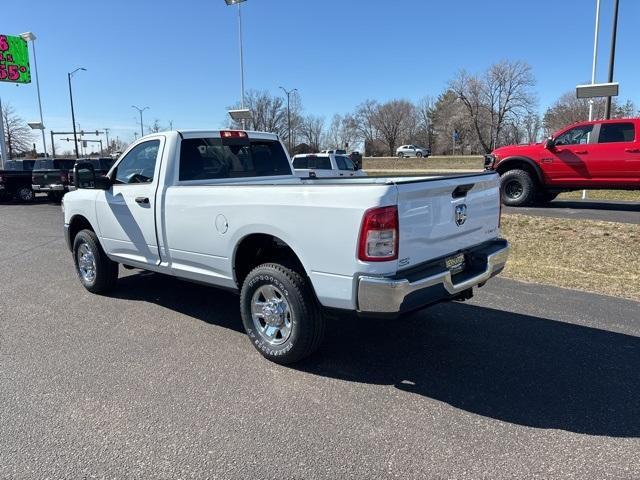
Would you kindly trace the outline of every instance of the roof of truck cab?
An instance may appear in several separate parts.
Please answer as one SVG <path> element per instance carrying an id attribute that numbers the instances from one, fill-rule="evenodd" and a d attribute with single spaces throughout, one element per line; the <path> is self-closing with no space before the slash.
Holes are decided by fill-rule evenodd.
<path id="1" fill-rule="evenodd" d="M 243 131 L 247 134 L 249 138 L 274 139 L 279 139 L 278 135 L 273 133 L 256 131 L 246 130 L 224 129 L 211 130 L 189 129 L 181 129 L 176 131 L 180 134 L 186 136 L 192 137 L 198 135 L 218 135 L 224 131 Z"/>

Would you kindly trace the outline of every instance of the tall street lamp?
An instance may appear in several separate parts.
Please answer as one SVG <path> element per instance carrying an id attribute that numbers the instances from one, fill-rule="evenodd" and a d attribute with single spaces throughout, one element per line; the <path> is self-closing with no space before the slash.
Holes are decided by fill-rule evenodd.
<path id="1" fill-rule="evenodd" d="M 39 80 L 37 62 L 35 45 L 35 41 L 37 37 L 31 32 L 26 32 L 19 35 L 27 42 L 31 41 L 33 56 L 36 82 L 38 102 L 39 107 L 41 131 L 44 153 L 45 157 L 47 157 L 47 149 L 42 109 L 40 89 L 39 84 Z"/>
<path id="2" fill-rule="evenodd" d="M 230 6 L 237 4 L 238 6 L 238 15 L 239 37 L 240 62 L 241 84 L 241 109 L 244 110 L 245 108 L 245 97 L 244 74 L 243 44 L 242 33 L 242 23 L 241 8 L 241 4 L 247 0 L 224 0 L 227 5 Z M 243 129 L 247 128 L 246 127 L 245 121 L 243 118 L 242 123 Z"/>
<path id="3" fill-rule="evenodd" d="M 68 74 L 68 82 L 70 99 L 72 119 L 74 139 L 74 143 L 75 153 L 76 158 L 79 158 L 76 127 L 74 108 L 72 92 L 71 79 L 73 75 L 77 72 L 81 70 L 86 72 L 86 68 L 82 67 L 79 67 L 74 70 Z"/>
<path id="4" fill-rule="evenodd" d="M 611 83 L 613 82 L 614 70 L 615 56 L 617 33 L 618 16 L 619 6 L 619 0 L 614 0 L 614 8 L 610 54 L 608 82 Z M 611 119 L 612 96 L 608 96 L 606 101 L 605 114 L 605 119 Z"/>
<path id="5" fill-rule="evenodd" d="M 297 92 L 297 88 L 290 90 L 285 89 L 283 86 L 278 87 L 283 90 L 287 96 L 287 107 L 288 129 L 288 145 L 290 155 L 292 150 L 292 134 L 291 126 L 290 103 L 290 96 L 293 92 Z"/>
<path id="6" fill-rule="evenodd" d="M 150 108 L 147 106 L 143 108 L 140 108 L 134 105 L 132 105 L 132 108 L 136 109 L 139 113 L 140 117 L 140 119 L 141 137 L 144 136 L 143 127 L 143 112 L 148 109 Z"/>

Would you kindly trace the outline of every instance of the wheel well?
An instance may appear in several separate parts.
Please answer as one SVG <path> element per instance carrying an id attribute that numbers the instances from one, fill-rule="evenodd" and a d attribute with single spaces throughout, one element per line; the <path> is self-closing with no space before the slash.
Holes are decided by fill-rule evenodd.
<path id="1" fill-rule="evenodd" d="M 536 165 L 532 161 L 524 159 L 512 159 L 500 162 L 496 169 L 496 170 L 501 176 L 508 171 L 516 169 L 520 169 L 525 171 L 529 173 L 534 181 L 539 185 L 543 183 L 542 180 L 541 173 Z"/>
<path id="2" fill-rule="evenodd" d="M 71 246 L 72 246 L 76 235 L 82 230 L 87 229 L 95 232 L 89 221 L 84 217 L 80 215 L 75 215 L 71 220 L 69 226 L 69 237 Z"/>
<path id="3" fill-rule="evenodd" d="M 234 268 L 236 283 L 240 289 L 244 280 L 251 270 L 264 263 L 272 262 L 279 263 L 298 272 L 302 275 L 306 275 L 305 270 L 300 260 L 291 247 L 277 237 L 266 234 L 252 234 L 242 239 L 236 250 L 234 261 Z"/>

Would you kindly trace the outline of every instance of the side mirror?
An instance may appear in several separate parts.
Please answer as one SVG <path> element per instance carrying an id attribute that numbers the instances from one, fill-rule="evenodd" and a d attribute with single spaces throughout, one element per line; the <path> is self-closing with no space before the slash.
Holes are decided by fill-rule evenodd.
<path id="1" fill-rule="evenodd" d="M 546 149 L 551 150 L 555 147 L 555 143 L 553 139 L 553 138 L 550 137 L 545 141 L 544 146 Z"/>
<path id="2" fill-rule="evenodd" d="M 105 176 L 96 176 L 94 168 L 92 164 L 88 162 L 77 162 L 74 167 L 73 174 L 74 186 L 78 189 L 95 189 L 108 190 L 111 186 L 111 180 Z"/>

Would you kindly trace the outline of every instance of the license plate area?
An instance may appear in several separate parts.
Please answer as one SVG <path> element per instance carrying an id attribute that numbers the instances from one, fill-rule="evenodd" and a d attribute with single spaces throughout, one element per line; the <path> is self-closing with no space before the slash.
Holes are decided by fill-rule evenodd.
<path id="1" fill-rule="evenodd" d="M 459 273 L 465 270 L 466 262 L 464 253 L 462 253 L 449 257 L 445 258 L 445 267 L 450 271 L 452 275 Z"/>

